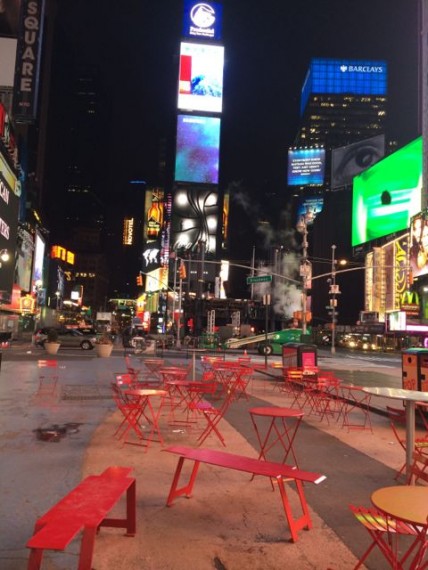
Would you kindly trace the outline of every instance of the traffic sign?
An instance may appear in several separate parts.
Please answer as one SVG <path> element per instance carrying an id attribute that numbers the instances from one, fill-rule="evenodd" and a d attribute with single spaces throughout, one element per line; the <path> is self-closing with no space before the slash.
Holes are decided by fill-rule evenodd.
<path id="1" fill-rule="evenodd" d="M 261 283 L 264 282 L 271 282 L 272 280 L 272 275 L 258 275 L 260 276 L 248 277 L 247 278 L 247 284 Z"/>

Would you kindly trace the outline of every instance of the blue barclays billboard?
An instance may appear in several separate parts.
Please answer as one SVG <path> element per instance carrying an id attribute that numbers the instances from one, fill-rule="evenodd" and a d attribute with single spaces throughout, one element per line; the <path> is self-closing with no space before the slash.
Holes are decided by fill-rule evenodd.
<path id="1" fill-rule="evenodd" d="M 324 183 L 325 161 L 325 149 L 321 148 L 309 148 L 305 149 L 299 148 L 294 149 L 289 149 L 288 154 L 288 186 L 322 185 Z"/>
<path id="2" fill-rule="evenodd" d="M 211 40 L 220 40 L 222 33 L 222 5 L 214 2 L 198 2 L 194 0 L 185 0 L 184 5 L 183 32 L 183 37 L 199 38 Z"/>
<path id="3" fill-rule="evenodd" d="M 345 94 L 364 95 L 385 96 L 387 93 L 387 65 L 386 61 L 380 60 L 356 60 L 334 59 L 317 59 L 311 59 L 310 67 L 308 71 L 302 91 L 301 106 L 302 114 L 311 93 L 328 94 Z"/>

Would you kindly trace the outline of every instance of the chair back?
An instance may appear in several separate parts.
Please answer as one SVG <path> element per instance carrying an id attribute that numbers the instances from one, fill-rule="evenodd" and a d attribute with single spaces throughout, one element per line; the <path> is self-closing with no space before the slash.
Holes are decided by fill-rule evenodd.
<path id="1" fill-rule="evenodd" d="M 391 427 L 395 436 L 397 440 L 404 449 L 406 449 L 404 437 L 400 433 L 399 429 L 405 427 L 406 423 L 406 413 L 404 408 L 395 408 L 388 405 L 386 408 Z"/>
<path id="2" fill-rule="evenodd" d="M 417 450 L 415 450 L 412 455 L 412 459 L 413 461 L 411 466 L 407 484 L 411 484 L 413 480 L 416 484 L 420 479 L 428 484 L 428 455 L 426 455 Z"/>

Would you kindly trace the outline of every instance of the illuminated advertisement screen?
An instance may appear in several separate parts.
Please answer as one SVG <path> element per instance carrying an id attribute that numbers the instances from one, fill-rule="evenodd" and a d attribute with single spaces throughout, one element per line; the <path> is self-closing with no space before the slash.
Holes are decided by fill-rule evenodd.
<path id="1" fill-rule="evenodd" d="M 206 245 L 206 253 L 216 253 L 216 237 L 217 233 L 219 209 L 218 204 L 218 193 L 205 188 L 180 188 L 176 189 L 173 202 L 172 237 L 172 248 L 174 251 L 185 250 L 196 250 L 199 241 L 204 241 Z"/>
<path id="2" fill-rule="evenodd" d="M 18 229 L 16 253 L 15 268 L 15 282 L 23 291 L 31 291 L 31 272 L 34 247 L 34 241 L 31 233 L 19 227 Z"/>
<path id="3" fill-rule="evenodd" d="M 206 38 L 213 40 L 217 40 L 221 39 L 222 17 L 222 5 L 214 2 L 200 2 L 193 0 L 185 0 L 184 5 L 183 32 L 184 37 Z"/>
<path id="4" fill-rule="evenodd" d="M 183 110 L 219 113 L 222 111 L 223 81 L 224 48 L 221 46 L 181 42 L 178 90 L 178 108 Z"/>
<path id="5" fill-rule="evenodd" d="M 366 95 L 376 95 L 381 96 L 387 94 L 387 63 L 384 61 L 362 60 L 324 59 L 312 59 L 302 90 L 301 105 L 301 115 L 303 113 L 311 93 L 316 94 L 343 94 Z"/>
<path id="6" fill-rule="evenodd" d="M 325 149 L 317 148 L 311 148 L 309 149 L 289 149 L 288 154 L 288 185 L 322 185 L 324 181 L 325 161 Z"/>
<path id="7" fill-rule="evenodd" d="M 1 262 L 0 275 L 0 300 L 9 302 L 15 277 L 15 255 L 17 239 L 18 221 L 19 199 L 12 190 L 15 186 L 16 178 L 13 176 L 7 178 L 3 176 L 3 172 L 0 167 L 0 250 L 4 255 L 8 254 L 8 259 Z M 0 153 L 0 165 L 2 155 Z"/>
<path id="8" fill-rule="evenodd" d="M 147 188 L 145 196 L 145 209 L 144 213 L 143 236 L 144 240 L 149 242 L 159 240 L 161 237 L 164 220 L 164 199 L 165 193 L 163 189 L 155 187 L 153 188 Z"/>
<path id="9" fill-rule="evenodd" d="M 43 268 L 45 252 L 45 242 L 42 238 L 40 234 L 36 231 L 35 244 L 35 248 L 33 264 L 33 270 L 32 279 L 33 291 L 36 291 L 36 283 L 38 287 L 43 286 Z"/>
<path id="10" fill-rule="evenodd" d="M 370 167 L 384 157 L 385 153 L 385 135 L 379 135 L 374 137 L 332 150 L 332 162 L 331 189 L 340 188 L 352 184 L 353 177 Z"/>
<path id="11" fill-rule="evenodd" d="M 178 115 L 177 120 L 177 137 L 176 146 L 175 181 L 218 184 L 219 166 L 220 124 L 220 118 L 183 115 Z"/>
<path id="12" fill-rule="evenodd" d="M 412 218 L 410 226 L 410 247 L 409 256 L 411 269 L 413 277 L 419 277 L 428 273 L 428 212 L 425 211 L 418 214 Z"/>
<path id="13" fill-rule="evenodd" d="M 354 178 L 353 185 L 352 230 L 352 247 L 405 229 L 410 226 L 410 218 L 421 211 L 422 165 L 422 137 L 419 138 L 385 158 Z"/>
<path id="14" fill-rule="evenodd" d="M 301 221 L 308 225 L 312 225 L 318 213 L 322 211 L 324 202 L 323 198 L 319 196 L 313 197 L 307 197 L 299 201 L 297 209 L 297 225 Z"/>

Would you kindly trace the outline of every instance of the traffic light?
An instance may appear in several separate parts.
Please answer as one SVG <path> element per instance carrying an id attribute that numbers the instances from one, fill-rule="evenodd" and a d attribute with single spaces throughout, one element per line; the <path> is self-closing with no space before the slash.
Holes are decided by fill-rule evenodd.
<path id="1" fill-rule="evenodd" d="M 136 278 L 136 280 L 137 286 L 141 286 L 143 285 L 143 281 L 142 276 L 140 273 Z"/>
<path id="2" fill-rule="evenodd" d="M 185 263 L 181 260 L 181 261 L 179 269 L 179 276 L 181 280 L 186 279 L 186 275 L 187 276 Z"/>

